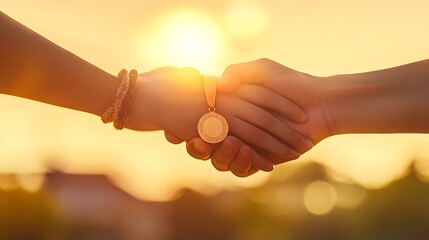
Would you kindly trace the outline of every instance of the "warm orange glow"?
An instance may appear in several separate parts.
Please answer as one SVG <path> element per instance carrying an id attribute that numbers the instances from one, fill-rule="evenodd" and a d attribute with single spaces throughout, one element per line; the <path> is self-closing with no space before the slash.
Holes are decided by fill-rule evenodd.
<path id="1" fill-rule="evenodd" d="M 229 7 L 226 12 L 225 16 L 225 20 L 229 31 L 231 35 L 242 38 L 253 37 L 257 36 L 262 33 L 265 29 L 267 22 L 267 17 L 262 5 L 260 5 L 254 2 L 244 1 L 234 1 Z"/>
<path id="2" fill-rule="evenodd" d="M 362 188 L 355 186 L 351 185 L 347 186 L 343 186 L 339 185 L 341 186 L 336 186 L 335 189 L 337 193 L 337 201 L 336 206 L 343 209 L 353 209 L 359 206 L 364 200 L 366 196 L 367 192 L 364 188 Z"/>
<path id="3" fill-rule="evenodd" d="M 164 65 L 185 66 L 190 66 L 195 67 L 203 71 L 208 71 L 212 69 L 214 64 L 222 54 L 223 34 L 220 27 L 216 21 L 204 13 L 193 10 L 175 10 L 160 17 L 156 23 L 153 32 L 149 34 L 147 41 L 143 41 L 142 45 L 142 49 L 143 58 L 152 61 L 156 61 Z"/>
<path id="4" fill-rule="evenodd" d="M 309 155 L 316 156 L 318 161 L 328 166 L 330 170 L 328 174 L 335 179 L 341 181 L 342 177 L 346 182 L 350 181 L 359 184 L 368 188 L 380 188 L 386 186 L 392 181 L 403 177 L 407 172 L 407 168 L 413 159 L 411 151 L 412 145 L 407 144 L 407 142 L 412 142 L 413 135 L 392 136 L 378 135 L 351 135 L 347 136 L 337 136 L 326 140 L 316 149 Z M 338 142 L 342 142 L 340 149 L 338 146 Z M 394 150 L 391 146 L 395 146 Z"/>
<path id="5" fill-rule="evenodd" d="M 124 1 L 119 4 L 114 1 L 27 1 L 24 8 L 21 1 L 0 1 L 2 11 L 73 53 L 113 74 L 122 68 L 136 68 L 144 71 L 167 65 L 196 67 L 203 73 L 220 74 L 226 65 L 267 57 L 299 70 L 317 75 L 326 75 L 373 70 L 429 58 L 429 34 L 427 30 L 429 1 L 416 0 L 404 1 L 370 0 L 352 1 L 239 1 L 172 1 L 168 4 L 164 1 Z M 262 185 L 271 174 L 258 173 L 247 179 L 237 178 L 228 173 L 219 173 L 207 162 L 197 161 L 188 156 L 184 145 L 174 146 L 166 142 L 161 132 L 141 133 L 129 131 L 117 132 L 94 116 L 8 96 L 0 95 L 0 173 L 43 173 L 51 163 L 69 172 L 100 173 L 112 174 L 119 186 L 138 197 L 154 200 L 164 200 L 174 197 L 177 189 L 188 187 L 210 193 L 226 187 L 245 187 Z M 414 158 L 419 160 L 417 166 L 422 179 L 429 179 L 428 135 L 393 135 L 362 136 L 338 136 L 324 141 L 299 160 L 312 159 L 330 167 L 329 177 L 357 183 L 365 187 L 376 188 L 382 187 L 403 176 Z M 299 189 L 291 187 L 279 191 L 275 196 L 283 214 L 293 210 L 283 202 Z M 338 191 L 338 206 L 353 207 L 360 203 L 344 200 Z M 0 180 L 0 188 L 14 188 L 16 184 Z M 329 211 L 332 198 L 323 212 Z M 285 179 L 290 174 L 286 173 L 280 179 Z M 364 193 L 354 198 L 363 198 Z M 282 168 L 290 167 L 286 163 Z"/>
<path id="6" fill-rule="evenodd" d="M 30 192 L 35 192 L 39 190 L 40 190 L 44 181 L 44 175 L 42 174 L 24 174 L 26 175 L 21 175 L 17 176 L 17 180 L 20 186 L 24 189 Z"/>

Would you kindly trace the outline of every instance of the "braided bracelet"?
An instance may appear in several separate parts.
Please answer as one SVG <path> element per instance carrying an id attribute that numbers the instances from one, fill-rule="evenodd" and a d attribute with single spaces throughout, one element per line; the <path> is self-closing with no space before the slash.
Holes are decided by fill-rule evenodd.
<path id="1" fill-rule="evenodd" d="M 108 123 L 113 122 L 114 127 L 119 130 L 123 129 L 127 122 L 129 113 L 135 96 L 135 92 L 137 88 L 136 84 L 137 80 L 138 74 L 136 70 L 131 70 L 128 74 L 128 70 L 123 69 L 119 72 L 118 76 L 121 82 L 117 90 L 115 99 L 113 103 L 109 107 L 102 115 L 101 118 L 104 123 Z"/>

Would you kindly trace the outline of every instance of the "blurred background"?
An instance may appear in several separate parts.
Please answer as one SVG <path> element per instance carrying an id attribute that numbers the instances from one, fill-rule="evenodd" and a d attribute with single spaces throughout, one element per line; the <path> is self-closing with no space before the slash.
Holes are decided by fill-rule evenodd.
<path id="1" fill-rule="evenodd" d="M 279 166 L 271 173 L 259 173 L 244 179 L 216 171 L 209 162 L 195 160 L 188 156 L 184 144 L 176 146 L 167 143 L 161 132 L 116 131 L 95 116 L 10 96 L 0 95 L 0 239 L 283 239 L 426 239 L 428 235 L 429 209 L 429 136 L 424 134 L 356 135 L 335 136 L 325 140 L 296 161 Z M 110 73 L 115 74 L 122 68 L 137 68 L 141 73 L 163 66 L 192 66 L 207 74 L 220 75 L 229 64 L 254 60 L 265 57 L 301 71 L 320 76 L 376 70 L 425 59 L 429 57 L 429 2 L 425 0 L 372 1 L 238 0 L 169 0 L 125 1 L 0 0 L 0 10 L 53 42 Z"/>

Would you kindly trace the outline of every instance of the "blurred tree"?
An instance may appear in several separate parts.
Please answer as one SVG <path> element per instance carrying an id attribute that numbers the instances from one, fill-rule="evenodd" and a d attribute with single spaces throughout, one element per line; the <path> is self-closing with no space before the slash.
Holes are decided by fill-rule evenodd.
<path id="1" fill-rule="evenodd" d="M 191 190 L 184 190 L 184 195 L 175 201 L 170 203 L 170 239 L 174 239 L 181 240 L 185 239 L 190 240 L 197 240 L 201 239 L 208 240 L 226 240 L 233 239 L 233 230 L 235 226 L 232 225 L 230 219 L 225 216 L 222 211 L 216 208 L 214 203 L 211 198 L 202 195 Z"/>
<path id="2" fill-rule="evenodd" d="M 355 217 L 356 230 L 362 234 L 362 239 L 387 239 L 391 240 L 410 239 L 417 240 L 422 239 L 428 239 L 429 233 L 429 185 L 420 181 L 412 171 L 406 178 L 396 182 L 385 188 L 371 191 L 366 202 L 352 212 Z"/>
<path id="3" fill-rule="evenodd" d="M 48 195 L 41 191 L 34 193 L 30 193 L 19 188 L 8 191 L 0 191 L 0 239 L 15 240 L 50 240 L 63 239 L 61 238 L 63 231 L 63 219 L 56 211 L 52 201 Z"/>

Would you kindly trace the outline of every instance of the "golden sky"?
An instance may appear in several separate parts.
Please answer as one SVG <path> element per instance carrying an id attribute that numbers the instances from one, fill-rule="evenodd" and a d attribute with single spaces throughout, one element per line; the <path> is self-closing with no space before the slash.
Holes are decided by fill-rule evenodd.
<path id="1" fill-rule="evenodd" d="M 205 73 L 219 75 L 228 64 L 266 57 L 293 68 L 316 75 L 360 72 L 384 68 L 429 58 L 429 0 L 374 1 L 370 0 L 350 1 L 338 0 L 316 1 L 290 0 L 240 0 L 172 1 L 164 0 L 84 1 L 44 0 L 37 1 L 21 0 L 0 0 L 0 10 L 64 48 L 112 74 L 123 68 L 135 68 L 142 72 L 166 65 L 193 66 Z M 117 184 L 138 197 L 163 200 L 174 195 L 174 190 L 181 187 L 191 187 L 208 193 L 224 187 L 250 186 L 263 183 L 270 174 L 260 174 L 246 179 L 239 179 L 228 173 L 219 173 L 207 162 L 197 161 L 187 156 L 184 145 L 172 146 L 165 141 L 161 132 L 140 133 L 129 131 L 115 131 L 111 126 L 103 125 L 99 119 L 90 115 L 0 94 L 0 172 L 24 173 L 45 171 L 47 165 L 57 166 L 70 172 L 101 173 L 112 174 Z M 380 187 L 401 176 L 412 160 L 417 159 L 422 169 L 429 173 L 428 135 L 358 135 L 338 136 L 327 139 L 301 158 L 300 161 L 312 160 L 327 164 L 331 175 L 339 179 L 350 179 L 368 187 Z M 287 168 L 287 164 L 275 170 Z"/>

